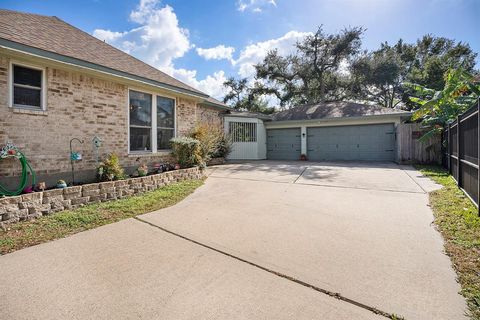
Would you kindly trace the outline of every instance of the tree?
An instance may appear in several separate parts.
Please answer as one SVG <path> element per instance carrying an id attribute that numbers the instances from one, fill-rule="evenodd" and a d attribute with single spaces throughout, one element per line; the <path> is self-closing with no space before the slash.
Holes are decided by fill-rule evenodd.
<path id="1" fill-rule="evenodd" d="M 360 55 L 350 66 L 350 71 L 352 76 L 351 89 L 352 95 L 360 100 L 373 101 L 385 107 L 393 108 L 401 105 L 410 110 L 416 106 L 408 98 L 416 93 L 408 87 L 403 86 L 403 82 L 411 82 L 435 90 L 441 90 L 445 85 L 445 74 L 449 69 L 461 67 L 468 72 L 473 71 L 476 55 L 467 44 L 441 37 L 434 37 L 430 35 L 426 35 L 413 44 L 407 44 L 400 40 L 393 46 L 383 42 L 380 49 Z"/>
<path id="2" fill-rule="evenodd" d="M 268 104 L 261 97 L 261 95 L 258 91 L 257 86 L 249 86 L 248 81 L 246 78 L 241 79 L 230 78 L 222 84 L 229 90 L 223 99 L 224 103 L 229 103 L 236 110 L 249 111 L 253 112 L 257 112 L 269 114 L 273 113 L 276 110 L 272 107 L 268 107 Z"/>
<path id="3" fill-rule="evenodd" d="M 415 96 L 409 99 L 418 106 L 411 120 L 422 120 L 423 124 L 431 128 L 424 137 L 428 137 L 434 134 L 440 133 L 448 122 L 455 120 L 458 115 L 464 112 L 472 106 L 480 97 L 480 79 L 471 73 L 467 72 L 464 68 L 450 69 L 446 74 L 444 81 L 446 86 L 441 90 L 436 90 L 416 84 L 408 83 L 404 84 L 415 92 Z"/>
<path id="4" fill-rule="evenodd" d="M 290 55 L 281 56 L 276 49 L 268 53 L 262 63 L 256 65 L 256 78 L 259 84 L 256 90 L 256 94 L 272 94 L 278 98 L 281 106 L 289 106 L 306 103 L 315 103 L 329 99 L 338 100 L 342 90 L 339 86 L 341 80 L 338 71 L 342 63 L 351 59 L 360 50 L 361 42 L 360 36 L 364 33 L 364 28 L 358 28 L 345 29 L 337 34 L 325 34 L 320 26 L 316 33 L 308 36 L 296 44 L 296 52 Z"/>

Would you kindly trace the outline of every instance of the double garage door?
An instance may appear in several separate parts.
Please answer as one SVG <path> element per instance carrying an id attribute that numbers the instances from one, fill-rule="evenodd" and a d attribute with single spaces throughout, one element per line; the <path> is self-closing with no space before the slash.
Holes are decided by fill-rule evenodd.
<path id="1" fill-rule="evenodd" d="M 307 156 L 309 160 L 314 161 L 356 160 L 369 161 L 394 161 L 395 153 L 395 132 L 393 124 L 377 124 L 373 125 L 338 126 L 324 127 L 311 127 L 307 128 Z M 271 129 L 267 130 L 267 158 L 278 160 L 298 160 L 301 152 L 301 139 L 300 128 L 293 129 Z"/>

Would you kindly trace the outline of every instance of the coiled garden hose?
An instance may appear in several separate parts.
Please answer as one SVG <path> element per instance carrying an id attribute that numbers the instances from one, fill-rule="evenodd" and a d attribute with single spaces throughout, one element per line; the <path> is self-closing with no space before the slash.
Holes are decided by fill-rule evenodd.
<path id="1" fill-rule="evenodd" d="M 16 158 L 21 162 L 22 172 L 20 182 L 18 186 L 15 190 L 10 190 L 6 188 L 0 184 L 0 196 L 13 196 L 21 194 L 26 187 L 29 179 L 29 173 L 32 177 L 32 190 L 35 185 L 36 181 L 36 177 L 35 173 L 30 164 L 23 153 L 18 150 L 13 144 L 9 143 L 0 151 L 0 160 L 8 158 Z"/>

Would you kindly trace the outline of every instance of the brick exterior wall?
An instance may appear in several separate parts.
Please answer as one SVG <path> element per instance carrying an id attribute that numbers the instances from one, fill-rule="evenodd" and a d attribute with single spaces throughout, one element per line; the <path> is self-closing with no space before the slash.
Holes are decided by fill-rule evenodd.
<path id="1" fill-rule="evenodd" d="M 82 154 L 83 160 L 75 163 L 75 168 L 81 178 L 81 171 L 92 171 L 96 166 L 92 143 L 92 138 L 96 135 L 102 139 L 103 143 L 99 151 L 100 159 L 112 152 L 119 155 L 123 167 L 133 167 L 145 163 L 149 165 L 156 162 L 167 162 L 172 160 L 168 152 L 161 152 L 157 154 L 135 155 L 128 155 L 128 86 L 122 83 L 100 79 L 86 74 L 54 68 L 46 68 L 47 82 L 47 112 L 42 112 L 8 108 L 8 86 L 9 60 L 0 54 L 0 147 L 10 140 L 26 155 L 40 179 L 52 177 L 69 181 L 70 175 L 69 140 L 74 137 L 85 140 L 84 145 L 74 142 L 74 150 Z M 197 121 L 203 121 L 206 111 L 193 100 L 177 97 L 177 137 L 187 134 Z M 5 160 L 0 163 L 0 177 L 18 176 L 21 172 L 18 160 Z M 210 118 L 215 113 L 209 110 Z"/>
<path id="2" fill-rule="evenodd" d="M 197 117 L 199 121 L 204 122 L 211 123 L 215 125 L 223 125 L 223 118 L 221 115 L 224 111 L 208 106 L 204 105 L 200 105 L 199 109 L 198 107 Z"/>

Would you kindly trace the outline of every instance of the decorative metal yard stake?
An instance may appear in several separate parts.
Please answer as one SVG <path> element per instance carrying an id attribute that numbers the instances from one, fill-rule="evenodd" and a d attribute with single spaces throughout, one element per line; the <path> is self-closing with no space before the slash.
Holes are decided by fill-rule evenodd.
<path id="1" fill-rule="evenodd" d="M 72 178 L 72 185 L 75 185 L 74 163 L 76 161 L 80 161 L 82 158 L 81 154 L 73 151 L 72 142 L 74 141 L 78 141 L 81 145 L 82 143 L 83 145 L 84 141 L 77 138 L 72 138 L 70 141 L 70 158 L 71 162 Z"/>
<path id="2" fill-rule="evenodd" d="M 99 159 L 99 149 L 102 145 L 102 141 L 98 136 L 94 136 L 92 140 L 93 148 L 95 156 L 96 167 L 98 167 Z"/>

